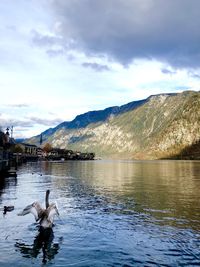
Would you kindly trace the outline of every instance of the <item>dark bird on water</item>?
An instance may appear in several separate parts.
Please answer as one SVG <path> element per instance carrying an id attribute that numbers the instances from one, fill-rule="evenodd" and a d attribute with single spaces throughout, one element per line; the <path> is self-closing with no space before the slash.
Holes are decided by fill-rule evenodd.
<path id="1" fill-rule="evenodd" d="M 4 206 L 3 212 L 4 216 L 7 212 L 10 212 L 14 210 L 14 206 Z"/>
<path id="2" fill-rule="evenodd" d="M 60 216 L 59 215 L 58 209 L 56 203 L 53 203 L 49 204 L 49 198 L 50 190 L 47 190 L 46 193 L 45 202 L 46 208 L 43 208 L 40 203 L 36 201 L 24 208 L 24 210 L 17 215 L 22 216 L 32 213 L 34 215 L 36 222 L 39 222 L 40 226 L 45 229 L 47 228 L 51 228 L 53 225 L 54 216 L 56 215 Z"/>

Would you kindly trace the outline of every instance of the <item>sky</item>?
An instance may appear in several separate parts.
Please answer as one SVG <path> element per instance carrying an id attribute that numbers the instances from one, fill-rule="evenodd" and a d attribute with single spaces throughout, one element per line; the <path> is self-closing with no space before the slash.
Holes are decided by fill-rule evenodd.
<path id="1" fill-rule="evenodd" d="M 200 6 L 200 0 L 41 0 L 0 0 L 0 7 L 0 93 L 0 125 L 2 129 L 13 126 L 15 139 L 34 136 L 49 128 L 54 127 L 64 121 L 71 121 L 78 115 L 91 110 L 98 110 L 113 106 L 121 105 L 133 101 L 145 98 L 153 94 L 181 92 L 185 90 L 200 91 L 200 18 L 199 14 Z"/>

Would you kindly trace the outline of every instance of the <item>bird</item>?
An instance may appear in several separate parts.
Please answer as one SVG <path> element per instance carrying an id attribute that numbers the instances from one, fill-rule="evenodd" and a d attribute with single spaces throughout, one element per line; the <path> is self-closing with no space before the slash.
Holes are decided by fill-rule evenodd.
<path id="1" fill-rule="evenodd" d="M 8 212 L 10 212 L 14 210 L 14 206 L 4 206 L 4 207 L 3 211 L 4 209 L 3 213 L 4 215 Z"/>
<path id="2" fill-rule="evenodd" d="M 43 208 L 39 202 L 37 201 L 33 202 L 32 204 L 25 207 L 22 212 L 18 213 L 18 216 L 22 216 L 26 215 L 30 213 L 34 215 L 36 223 L 37 222 L 39 222 L 41 228 L 43 229 L 52 228 L 53 224 L 54 216 L 57 215 L 59 216 L 58 208 L 56 203 L 53 203 L 49 204 L 49 198 L 50 190 L 48 190 L 46 191 L 45 204 L 46 208 Z"/>

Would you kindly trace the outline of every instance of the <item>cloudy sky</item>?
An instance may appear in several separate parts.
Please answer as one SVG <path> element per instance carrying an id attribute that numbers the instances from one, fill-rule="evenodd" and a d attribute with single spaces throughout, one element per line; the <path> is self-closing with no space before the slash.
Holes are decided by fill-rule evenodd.
<path id="1" fill-rule="evenodd" d="M 8 126 L 14 126 L 14 137 L 27 137 L 38 134 L 42 131 L 55 126 L 61 122 L 72 120 L 76 115 L 92 110 L 97 110 L 116 105 L 121 105 L 136 100 L 145 98 L 152 94 L 171 92 L 180 92 L 184 90 L 200 90 L 200 0 L 194 0 L 38 0 L 0 0 L 0 7 L 0 63 L 0 126 L 4 129 Z"/>

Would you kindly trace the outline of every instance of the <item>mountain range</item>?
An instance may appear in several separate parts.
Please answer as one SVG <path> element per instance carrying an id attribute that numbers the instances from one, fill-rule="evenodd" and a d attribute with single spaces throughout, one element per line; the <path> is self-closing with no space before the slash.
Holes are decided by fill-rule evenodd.
<path id="1" fill-rule="evenodd" d="M 146 99 L 138 101 L 134 101 L 124 105 L 111 107 L 101 110 L 88 112 L 77 116 L 74 120 L 64 122 L 53 128 L 51 128 L 42 133 L 43 140 L 43 144 L 48 142 L 54 147 L 69 149 L 84 152 L 94 152 L 97 157 L 136 159 L 148 159 L 171 158 L 178 156 L 183 155 L 186 148 L 199 144 L 200 136 L 200 92 L 190 91 L 186 91 L 181 93 L 152 95 Z M 39 145 L 41 134 L 26 140 L 30 143 Z M 197 147 L 197 157 L 200 157 L 200 152 Z"/>

